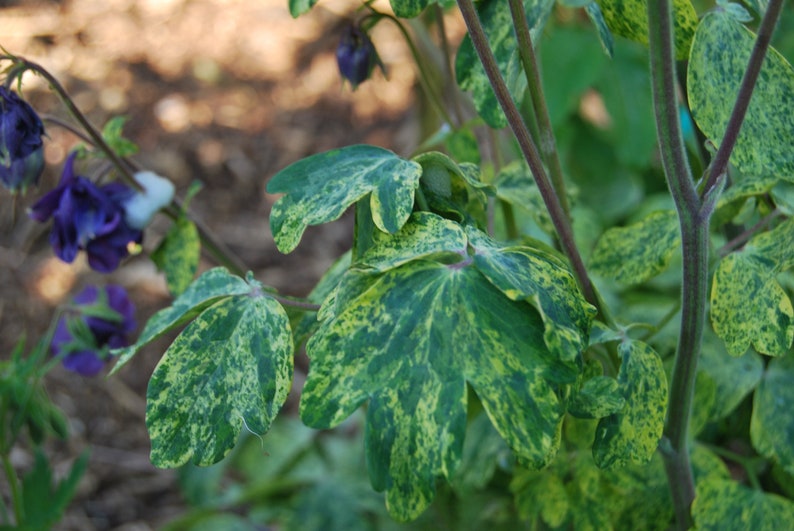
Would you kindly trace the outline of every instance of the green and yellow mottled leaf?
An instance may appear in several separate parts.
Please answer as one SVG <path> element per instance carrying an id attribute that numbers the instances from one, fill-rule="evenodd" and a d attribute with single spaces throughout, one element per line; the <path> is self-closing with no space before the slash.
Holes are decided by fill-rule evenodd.
<path id="1" fill-rule="evenodd" d="M 658 211 L 639 222 L 626 227 L 613 228 L 606 231 L 599 240 L 591 255 L 590 266 L 593 273 L 627 284 L 638 284 L 664 271 L 669 265 L 675 252 L 680 246 L 680 231 L 677 217 L 674 211 Z"/>
<path id="2" fill-rule="evenodd" d="M 375 234 L 374 243 L 360 259 L 358 264 L 378 272 L 383 272 L 416 259 L 432 259 L 452 263 L 463 260 L 467 257 L 467 240 L 465 232 L 461 226 L 454 222 L 428 212 L 417 212 L 412 214 L 407 223 L 395 235 Z"/>
<path id="3" fill-rule="evenodd" d="M 502 0 L 483 0 L 476 3 L 477 11 L 501 72 L 508 81 L 515 80 L 510 89 L 514 100 L 520 102 L 526 89 L 526 85 L 520 65 L 512 20 L 508 3 Z M 459 47 L 455 64 L 457 82 L 463 90 L 472 92 L 473 101 L 477 111 L 487 124 L 495 128 L 505 127 L 507 123 L 469 36 L 467 35 Z M 554 4 L 554 0 L 524 0 L 525 15 L 534 41 L 538 33 L 543 29 Z"/>
<path id="4" fill-rule="evenodd" d="M 320 429 L 335 426 L 368 400 L 366 434 L 368 467 L 372 484 L 377 490 L 385 490 L 390 514 L 405 521 L 417 517 L 433 499 L 436 476 L 450 477 L 461 458 L 466 421 L 467 383 L 475 390 L 496 429 L 520 458 L 538 467 L 550 461 L 558 447 L 563 405 L 557 393 L 556 380 L 576 378 L 569 367 L 561 364 L 543 343 L 543 322 L 530 304 L 510 300 L 469 263 L 444 264 L 419 259 L 357 282 L 340 285 L 339 290 L 354 290 L 344 297 L 350 301 L 325 321 L 306 347 L 312 363 L 300 403 L 301 417 L 306 424 Z"/>
<path id="5" fill-rule="evenodd" d="M 374 223 L 381 231 L 393 233 L 397 231 L 407 220 L 413 208 L 414 192 L 418 185 L 422 170 L 418 163 L 401 158 L 390 151 L 373 146 L 357 145 L 333 150 L 308 157 L 292 164 L 275 175 L 267 185 L 268 193 L 285 194 L 273 206 L 270 216 L 270 224 L 277 247 L 285 254 L 294 250 L 307 226 L 322 224 L 338 219 L 350 205 L 368 196 Z"/>
<path id="6" fill-rule="evenodd" d="M 775 356 L 783 355 L 790 347 L 794 338 L 794 309 L 788 296 L 777 281 L 773 261 L 748 253 L 740 252 L 731 254 L 721 260 L 713 278 L 711 297 L 711 321 L 715 332 L 724 341 L 729 354 L 740 357 L 751 345 L 759 352 Z"/>
<path id="7" fill-rule="evenodd" d="M 616 379 L 605 376 L 597 376 L 586 381 L 573 395 L 569 404 L 568 409 L 571 414 L 579 418 L 598 419 L 620 412 L 625 406 L 625 401 Z"/>
<path id="8" fill-rule="evenodd" d="M 174 341 L 156 367 L 148 386 L 146 421 L 151 441 L 151 462 L 160 467 L 177 467 L 190 461 L 199 465 L 209 465 L 222 459 L 234 446 L 242 428 L 260 435 L 266 433 L 286 398 L 292 379 L 292 339 L 287 316 L 282 307 L 270 296 L 245 294 L 227 297 L 204 310 Z"/>
<path id="9" fill-rule="evenodd" d="M 548 234 L 555 234 L 555 230 L 547 209 L 540 193 L 528 167 L 523 161 L 514 161 L 501 169 L 495 180 L 495 185 L 497 189 L 497 197 L 503 201 L 528 212 L 539 227 Z"/>
<path id="10" fill-rule="evenodd" d="M 516 473 L 510 487 L 514 493 L 516 506 L 521 519 L 532 522 L 540 518 L 547 524 L 553 528 L 558 528 L 569 519 L 575 501 L 569 499 L 569 494 L 562 480 L 555 470 L 532 471 L 520 469 Z"/>
<path id="11" fill-rule="evenodd" d="M 615 34 L 648 45 L 647 0 L 597 0 L 610 31 Z M 690 48 L 698 22 L 697 14 L 690 0 L 673 0 L 675 46 L 677 59 L 686 59 L 689 55 Z"/>
<path id="12" fill-rule="evenodd" d="M 647 344 L 637 341 L 627 341 L 619 344 L 618 350 L 622 360 L 618 376 L 618 382 L 626 404 L 623 410 L 601 420 L 597 427 L 593 451 L 593 455 L 598 466 L 604 468 L 623 466 L 630 463 L 642 464 L 648 461 L 656 449 L 662 434 L 667 404 L 667 381 L 661 360 L 655 351 Z"/>
<path id="13" fill-rule="evenodd" d="M 596 310 L 585 301 L 572 274 L 556 257 L 538 250 L 521 246 L 501 247 L 483 233 L 470 227 L 468 233 L 470 244 L 474 250 L 473 260 L 476 266 L 488 280 L 511 300 L 527 300 L 538 310 L 545 324 L 544 340 L 548 349 L 566 363 L 575 363 L 581 352 L 587 345 L 590 325 Z"/>
<path id="14" fill-rule="evenodd" d="M 150 256 L 160 271 L 164 272 L 169 291 L 173 296 L 177 296 L 184 292 L 193 280 L 197 271 L 200 258 L 201 246 L 198 231 L 194 223 L 185 216 L 180 216 L 171 227 L 162 242 Z"/>
<path id="15" fill-rule="evenodd" d="M 111 374 L 117 371 L 125 364 L 145 345 L 166 333 L 185 324 L 209 306 L 224 298 L 235 295 L 243 295 L 252 291 L 252 286 L 243 279 L 235 275 L 230 274 L 225 268 L 219 267 L 205 272 L 188 287 L 170 306 L 155 313 L 147 322 L 136 343 L 128 347 L 116 350 L 114 354 L 118 355 L 118 360 Z"/>
<path id="16" fill-rule="evenodd" d="M 724 10 L 715 10 L 705 16 L 697 30 L 692 47 L 688 69 L 687 90 L 693 118 L 705 135 L 717 146 L 721 143 L 756 37 Z M 730 158 L 731 162 L 745 174 L 761 176 L 770 174 L 788 180 L 794 179 L 794 94 L 794 71 L 784 57 L 771 47 L 767 54 L 736 144 Z"/>
<path id="17" fill-rule="evenodd" d="M 761 382 L 754 395 L 753 408 L 750 430 L 751 439 L 754 447 L 761 454 L 777 462 L 790 474 L 794 474 L 794 414 L 794 356 L 790 355 L 771 360 Z"/>
<path id="18" fill-rule="evenodd" d="M 584 8 L 589 18 L 594 26 L 603 50 L 612 59 L 614 52 L 614 40 L 600 7 L 597 2 L 593 1 L 586 2 Z"/>
<path id="19" fill-rule="evenodd" d="M 696 497 L 692 505 L 692 514 L 696 529 L 707 531 L 711 530 L 718 531 L 779 531 L 785 529 L 794 529 L 794 503 L 777 495 L 747 488 L 730 479 L 709 479 L 697 485 Z"/>

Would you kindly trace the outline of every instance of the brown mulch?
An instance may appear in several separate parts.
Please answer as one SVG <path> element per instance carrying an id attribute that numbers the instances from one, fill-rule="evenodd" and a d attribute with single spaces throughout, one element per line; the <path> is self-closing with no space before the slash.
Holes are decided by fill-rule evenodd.
<path id="1" fill-rule="evenodd" d="M 308 230 L 298 250 L 285 257 L 276 250 L 266 220 L 275 198 L 264 193 L 267 179 L 294 160 L 328 149 L 356 143 L 376 144 L 408 156 L 414 147 L 419 120 L 412 110 L 415 76 L 407 51 L 393 25 L 381 24 L 373 36 L 389 74 L 388 81 L 379 73 L 353 93 L 339 81 L 334 55 L 340 29 L 361 3 L 355 0 L 322 0 L 309 15 L 293 20 L 287 11 L 287 0 L 41 0 L 37 1 L 0 1 L 0 45 L 10 52 L 38 62 L 57 76 L 96 125 L 119 113 L 129 117 L 124 132 L 142 148 L 135 161 L 173 180 L 180 194 L 196 179 L 204 185 L 191 208 L 249 266 L 259 280 L 289 295 L 305 295 L 327 266 L 351 245 L 351 219 Z M 46 379 L 52 397 L 68 416 L 72 435 L 67 443 L 49 446 L 59 474 L 84 450 L 90 449 L 90 465 L 61 529 L 155 529 L 185 509 L 173 471 L 156 469 L 148 461 L 149 444 L 144 422 L 146 384 L 165 344 L 147 349 L 117 376 L 87 379 L 57 368 Z M 45 150 L 48 166 L 39 190 L 15 200 L 4 193 L 0 223 L 0 342 L 4 358 L 22 332 L 32 339 L 42 333 L 55 309 L 87 283 L 118 282 L 129 289 L 138 305 L 139 328 L 148 315 L 169 303 L 163 280 L 146 257 L 135 257 L 108 278 L 90 271 L 82 259 L 70 265 L 59 262 L 48 247 L 46 230 L 27 219 L 24 208 L 57 182 L 63 157 L 79 140 L 65 130 L 49 124 Z M 23 87 L 26 98 L 43 114 L 68 117 L 41 79 L 27 76 Z M 145 248 L 153 249 L 169 226 L 160 218 L 146 233 Z M 31 465 L 30 450 L 22 445 L 12 454 L 15 465 L 22 471 Z M 206 259 L 203 269 L 215 265 Z"/>

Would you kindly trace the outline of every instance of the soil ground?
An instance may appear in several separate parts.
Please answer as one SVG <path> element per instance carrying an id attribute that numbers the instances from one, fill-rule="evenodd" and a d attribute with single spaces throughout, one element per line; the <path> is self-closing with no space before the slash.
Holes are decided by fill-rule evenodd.
<path id="1" fill-rule="evenodd" d="M 389 71 L 388 81 L 380 72 L 354 92 L 342 86 L 333 56 L 341 30 L 361 3 L 354 0 L 322 0 L 309 14 L 294 21 L 287 11 L 287 0 L 129 0 L 0 1 L 0 44 L 9 52 L 42 64 L 62 82 L 94 124 L 101 125 L 111 116 L 126 115 L 125 135 L 139 145 L 140 153 L 133 158 L 142 166 L 174 180 L 181 195 L 196 179 L 205 186 L 192 203 L 192 211 L 253 270 L 258 279 L 288 295 L 305 295 L 329 264 L 351 244 L 350 215 L 336 223 L 308 230 L 298 250 L 286 256 L 277 252 L 266 220 L 274 199 L 264 191 L 268 178 L 295 160 L 328 149 L 356 143 L 375 144 L 408 156 L 415 146 L 419 119 L 413 110 L 415 75 L 408 52 L 394 27 L 382 23 L 372 36 Z M 90 464 L 76 497 L 59 529 L 100 530 L 154 530 L 184 509 L 173 471 L 156 469 L 148 461 L 149 443 L 144 422 L 146 384 L 165 344 L 145 350 L 117 376 L 87 379 L 57 368 L 48 375 L 47 390 L 69 418 L 71 436 L 68 442 L 49 446 L 57 471 L 62 474 L 83 450 L 90 450 Z M 7 356 L 20 333 L 36 339 L 47 325 L 56 308 L 88 283 L 119 283 L 130 290 L 138 307 L 139 329 L 150 314 L 170 302 L 161 277 L 145 256 L 133 258 L 109 277 L 92 272 L 82 259 L 67 265 L 55 258 L 47 243 L 47 229 L 28 220 L 24 209 L 57 182 L 64 157 L 79 141 L 72 133 L 48 123 L 46 145 L 47 170 L 38 189 L 18 199 L 2 194 L 0 216 L 0 356 Z M 41 114 L 69 119 L 65 111 L 40 78 L 26 76 L 22 92 Z M 166 220 L 157 220 L 146 232 L 144 247 L 153 249 L 169 226 Z M 22 445 L 13 452 L 13 463 L 22 471 L 31 465 L 31 451 Z M 201 268 L 215 265 L 206 259 Z"/>

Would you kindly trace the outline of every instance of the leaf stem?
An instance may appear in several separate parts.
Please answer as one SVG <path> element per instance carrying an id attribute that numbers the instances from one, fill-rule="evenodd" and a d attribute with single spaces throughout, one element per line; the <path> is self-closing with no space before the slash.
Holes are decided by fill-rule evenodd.
<path id="1" fill-rule="evenodd" d="M 684 260 L 682 275 L 681 314 L 681 327 L 672 376 L 667 417 L 660 446 L 664 461 L 673 500 L 678 529 L 685 530 L 692 526 L 690 507 L 695 495 L 695 487 L 688 446 L 688 430 L 693 398 L 697 365 L 705 326 L 708 279 L 709 219 L 713 209 L 704 207 L 693 182 L 682 137 L 676 94 L 676 78 L 672 7 L 670 0 L 647 0 L 650 60 L 653 97 L 659 147 L 666 179 L 677 210 L 680 225 Z"/>
<path id="2" fill-rule="evenodd" d="M 737 140 L 745 116 L 751 100 L 758 77 L 776 25 L 782 10 L 783 0 L 770 0 L 758 30 L 758 34 L 731 113 L 721 143 L 708 169 L 708 178 L 702 190 L 702 196 L 714 187 L 719 177 L 725 173 L 729 159 Z"/>
<path id="3" fill-rule="evenodd" d="M 570 218 L 570 208 L 567 197 L 565 182 L 554 135 L 546 103 L 534 48 L 531 37 L 530 29 L 524 13 L 523 2 L 519 0 L 509 0 L 510 8 L 518 44 L 519 53 L 525 75 L 538 128 L 539 147 L 549 172 L 557 197 L 566 216 Z"/>
<path id="4" fill-rule="evenodd" d="M 574 274 L 587 301 L 595 306 L 605 319 L 608 314 L 590 279 L 574 239 L 572 227 L 556 193 L 548 178 L 538 151 L 502 76 L 472 0 L 457 0 L 470 36 L 491 85 L 524 157 L 532 173 L 556 231 L 563 250 L 570 262 Z"/>

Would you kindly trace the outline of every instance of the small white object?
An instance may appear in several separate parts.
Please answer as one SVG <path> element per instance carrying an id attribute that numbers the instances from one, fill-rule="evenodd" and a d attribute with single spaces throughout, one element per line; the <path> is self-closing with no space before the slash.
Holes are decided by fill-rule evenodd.
<path id="1" fill-rule="evenodd" d="M 133 228 L 141 230 L 148 225 L 156 212 L 170 203 L 174 197 L 175 187 L 171 181 L 150 171 L 137 172 L 134 177 L 144 190 L 135 193 L 135 195 L 124 204 L 126 224 Z"/>

